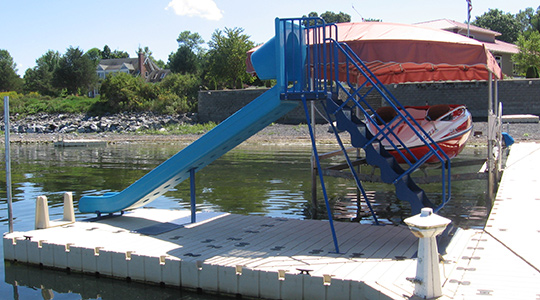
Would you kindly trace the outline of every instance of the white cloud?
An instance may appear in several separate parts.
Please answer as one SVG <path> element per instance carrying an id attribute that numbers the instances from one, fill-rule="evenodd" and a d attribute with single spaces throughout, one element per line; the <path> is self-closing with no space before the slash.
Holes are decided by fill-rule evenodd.
<path id="1" fill-rule="evenodd" d="M 181 16 L 198 17 L 204 18 L 204 19 L 216 21 L 221 19 L 223 16 L 222 12 L 217 6 L 214 0 L 173 0 L 167 5 L 166 9 L 172 8 L 176 14 Z"/>

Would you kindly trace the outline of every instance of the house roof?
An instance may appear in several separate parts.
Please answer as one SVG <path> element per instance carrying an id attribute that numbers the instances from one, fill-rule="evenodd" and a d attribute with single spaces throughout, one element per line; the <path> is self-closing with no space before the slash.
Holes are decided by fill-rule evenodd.
<path id="1" fill-rule="evenodd" d="M 141 70 L 139 68 L 139 58 L 137 58 L 102 59 L 99 63 L 96 69 L 97 69 L 98 73 L 105 71 L 106 73 L 110 73 L 128 70 L 130 74 L 135 75 L 140 75 L 144 77 L 146 81 L 151 82 L 156 82 L 160 81 L 172 71 L 166 69 L 162 69 L 151 59 L 147 57 L 141 56 L 144 57 L 143 63 L 145 70 L 145 74 L 140 74 Z"/>
<path id="2" fill-rule="evenodd" d="M 99 69 L 109 71 L 116 71 L 122 69 L 127 69 L 131 71 L 134 71 L 138 70 L 138 58 L 120 58 L 118 59 L 104 59 L 99 62 L 98 67 Z"/>
<path id="3" fill-rule="evenodd" d="M 503 53 L 514 54 L 519 53 L 519 49 L 516 45 L 509 43 L 497 40 L 496 39 L 494 43 L 483 42 L 483 43 L 487 49 L 493 53 Z"/>
<path id="4" fill-rule="evenodd" d="M 480 33 L 491 36 L 493 37 L 492 41 L 479 40 L 479 42 L 483 43 L 486 48 L 493 53 L 502 54 L 512 54 L 519 53 L 519 49 L 516 45 L 498 40 L 494 37 L 501 36 L 501 33 L 491 30 L 472 25 L 471 24 L 469 29 L 473 36 L 474 34 Z M 447 19 L 441 19 L 437 20 L 429 21 L 417 23 L 414 25 L 431 28 L 440 29 L 453 32 L 458 34 L 465 35 L 467 31 L 467 24 Z"/>
<path id="5" fill-rule="evenodd" d="M 428 21 L 416 23 L 413 25 L 417 25 L 430 28 L 441 29 L 454 32 L 459 33 L 460 30 L 467 30 L 468 26 L 467 24 L 447 19 L 440 19 L 436 20 Z M 476 32 L 494 36 L 494 37 L 502 35 L 501 33 L 491 30 L 483 28 L 473 25 L 469 25 L 470 32 Z"/>
<path id="6" fill-rule="evenodd" d="M 147 81 L 152 82 L 157 82 L 161 81 L 164 77 L 171 73 L 172 72 L 168 69 L 161 69 L 157 70 L 151 71 L 147 77 Z"/>

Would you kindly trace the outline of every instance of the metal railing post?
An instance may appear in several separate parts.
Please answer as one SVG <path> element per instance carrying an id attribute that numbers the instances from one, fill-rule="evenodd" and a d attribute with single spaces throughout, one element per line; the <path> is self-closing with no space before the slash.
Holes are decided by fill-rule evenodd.
<path id="1" fill-rule="evenodd" d="M 4 100 L 4 112 L 5 134 L 5 158 L 6 168 L 5 166 L 6 172 L 6 189 L 8 208 L 8 213 L 9 233 L 13 233 L 13 225 L 12 202 L 12 197 L 11 174 L 11 170 L 10 147 L 10 132 L 9 109 L 9 97 L 5 95 Z"/>

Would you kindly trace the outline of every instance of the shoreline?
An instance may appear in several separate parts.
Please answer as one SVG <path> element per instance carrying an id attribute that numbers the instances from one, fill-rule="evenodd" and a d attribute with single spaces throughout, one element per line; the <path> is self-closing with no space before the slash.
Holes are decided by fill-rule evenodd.
<path id="1" fill-rule="evenodd" d="M 83 139 L 104 141 L 110 144 L 121 143 L 191 143 L 196 140 L 204 134 L 148 134 L 136 132 L 104 132 L 100 133 L 10 133 L 10 144 L 47 144 L 65 140 L 79 140 Z M 249 144 L 290 145 L 302 145 L 311 143 L 307 125 L 303 124 L 297 125 L 271 124 L 242 143 Z M 540 123 L 514 123 L 503 125 L 503 131 L 508 133 L 513 137 L 516 142 L 531 141 L 540 141 Z M 472 132 L 468 144 L 471 145 L 483 145 L 487 143 L 487 122 L 474 122 Z M 335 144 L 336 140 L 334 134 L 330 132 L 328 124 L 318 124 L 315 128 L 315 133 L 318 143 L 325 144 Z M 348 134 L 340 134 L 344 140 L 348 140 Z M 1 139 L 1 144 L 5 144 L 5 139 Z"/>

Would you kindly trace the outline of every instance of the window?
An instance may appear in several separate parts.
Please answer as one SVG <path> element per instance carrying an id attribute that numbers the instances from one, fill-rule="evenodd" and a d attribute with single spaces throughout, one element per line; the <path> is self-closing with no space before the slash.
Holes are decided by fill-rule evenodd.
<path id="1" fill-rule="evenodd" d="M 503 61 L 502 56 L 498 55 L 494 55 L 494 57 L 497 62 L 497 63 L 501 69 L 503 68 L 502 63 L 503 65 Z"/>
<path id="2" fill-rule="evenodd" d="M 512 74 L 516 76 L 520 76 L 519 72 L 518 71 L 517 64 L 515 63 L 513 63 L 512 68 L 513 68 L 512 70 Z"/>

